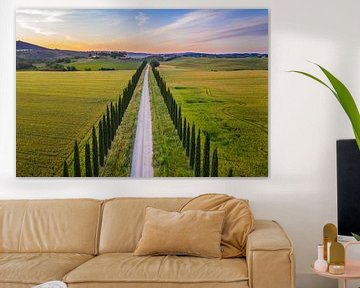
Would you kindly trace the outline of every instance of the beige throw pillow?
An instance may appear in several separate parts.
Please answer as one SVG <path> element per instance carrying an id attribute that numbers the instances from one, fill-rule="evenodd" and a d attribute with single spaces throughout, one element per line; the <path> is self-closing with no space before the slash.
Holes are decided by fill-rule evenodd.
<path id="1" fill-rule="evenodd" d="M 248 234 L 254 230 L 254 218 L 249 206 L 247 200 L 241 200 L 225 194 L 203 194 L 189 201 L 180 211 L 197 210 L 216 211 L 220 210 L 226 213 L 222 235 L 221 246 L 223 251 L 222 258 L 242 257 L 246 256 L 246 245 Z"/>
<path id="2" fill-rule="evenodd" d="M 184 212 L 169 212 L 150 207 L 146 208 L 145 220 L 141 238 L 138 243 L 134 255 L 138 256 L 153 255 L 189 255 L 210 258 L 221 258 L 221 250 L 220 246 L 221 240 L 221 236 L 225 213 L 224 211 L 206 211 L 192 210 Z"/>

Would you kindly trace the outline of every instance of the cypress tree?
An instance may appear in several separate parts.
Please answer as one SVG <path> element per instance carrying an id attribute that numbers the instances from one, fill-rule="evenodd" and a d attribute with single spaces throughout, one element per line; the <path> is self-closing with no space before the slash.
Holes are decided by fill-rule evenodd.
<path id="1" fill-rule="evenodd" d="M 95 127 L 93 127 L 92 132 L 92 149 L 93 167 L 93 173 L 95 177 L 98 177 L 99 175 L 99 161 L 98 150 L 98 146 L 96 134 Z"/>
<path id="2" fill-rule="evenodd" d="M 182 120 L 181 107 L 179 107 L 178 117 L 177 126 L 178 134 L 181 142 L 182 138 L 182 124 L 183 126 Z"/>
<path id="3" fill-rule="evenodd" d="M 114 132 L 114 137 L 115 139 L 116 131 L 118 126 L 117 121 L 117 111 L 116 109 L 117 105 L 116 105 L 114 106 L 113 107 L 113 113 L 114 117 L 113 115 L 114 121 L 114 130 L 113 128 Z"/>
<path id="4" fill-rule="evenodd" d="M 195 160 L 195 164 L 194 173 L 195 177 L 200 177 L 201 175 L 201 145 L 200 132 L 200 128 L 198 131 L 196 147 Z"/>
<path id="5" fill-rule="evenodd" d="M 106 118 L 104 113 L 103 118 L 102 124 L 103 126 L 103 137 L 104 141 L 103 139 L 104 145 L 104 155 L 106 156 L 108 153 L 108 132 L 107 130 L 108 126 L 106 122 Z"/>
<path id="6" fill-rule="evenodd" d="M 206 133 L 203 154 L 203 177 L 209 177 L 210 171 L 210 137 L 208 133 Z"/>
<path id="7" fill-rule="evenodd" d="M 175 100 L 173 102 L 173 117 L 172 119 L 175 126 L 176 126 L 177 112 L 177 106 Z"/>
<path id="8" fill-rule="evenodd" d="M 120 123 L 121 123 L 124 116 L 123 100 L 123 99 L 122 97 L 120 100 L 120 113 L 119 111 L 120 115 Z"/>
<path id="9" fill-rule="evenodd" d="M 174 121 L 175 129 L 177 129 L 178 114 L 178 107 L 175 101 L 174 104 L 175 102 L 174 106 L 175 110 Z"/>
<path id="10" fill-rule="evenodd" d="M 174 102 L 172 98 L 170 105 L 170 113 L 169 111 L 171 119 L 173 122 L 174 124 L 174 119 L 173 121 L 174 117 Z"/>
<path id="11" fill-rule="evenodd" d="M 230 168 L 228 172 L 228 177 L 233 177 L 233 168 Z"/>
<path id="12" fill-rule="evenodd" d="M 118 111 L 117 109 L 118 105 L 116 104 L 114 105 L 114 109 L 115 125 L 115 132 L 119 124 Z"/>
<path id="13" fill-rule="evenodd" d="M 183 147 L 186 148 L 186 144 L 187 136 L 186 134 L 187 130 L 187 124 L 186 117 L 184 117 L 183 129 L 182 132 L 183 130 L 182 141 Z"/>
<path id="14" fill-rule="evenodd" d="M 102 167 L 104 164 L 104 142 L 103 131 L 103 127 L 102 120 L 100 120 L 99 125 L 99 162 Z"/>
<path id="15" fill-rule="evenodd" d="M 69 177 L 68 167 L 67 164 L 66 160 L 64 160 L 63 169 L 63 177 Z"/>
<path id="16" fill-rule="evenodd" d="M 127 90 L 128 89 L 124 89 L 122 101 L 122 111 L 123 113 L 122 118 L 126 110 L 125 103 L 126 105 Z"/>
<path id="17" fill-rule="evenodd" d="M 211 173 L 211 177 L 218 177 L 218 161 L 217 148 L 215 148 L 213 152 L 212 160 Z"/>
<path id="18" fill-rule="evenodd" d="M 111 141 L 113 141 L 114 137 L 115 125 L 114 120 L 114 116 L 113 105 L 111 101 L 110 108 L 110 115 L 111 131 Z"/>
<path id="19" fill-rule="evenodd" d="M 90 151 L 90 147 L 89 143 L 86 143 L 85 150 L 85 163 L 86 177 L 92 177 L 91 159 Z"/>
<path id="20" fill-rule="evenodd" d="M 169 101 L 168 112 L 170 116 L 171 119 L 173 119 L 173 101 L 171 98 Z"/>
<path id="21" fill-rule="evenodd" d="M 110 114 L 110 121 L 111 137 L 111 141 L 112 141 L 114 137 L 113 133 L 114 135 L 114 120 L 113 105 L 111 101 L 109 110 Z"/>
<path id="22" fill-rule="evenodd" d="M 107 106 L 106 116 L 107 132 L 107 144 L 109 150 L 111 148 L 112 134 L 112 130 L 110 116 L 109 106 Z"/>
<path id="23" fill-rule="evenodd" d="M 74 149 L 74 177 L 81 177 L 81 173 L 80 162 L 79 150 L 77 140 L 75 140 Z"/>
<path id="24" fill-rule="evenodd" d="M 187 128 L 186 139 L 187 137 L 186 142 L 186 154 L 189 158 L 190 152 L 190 126 L 188 122 L 187 124 Z"/>
<path id="25" fill-rule="evenodd" d="M 181 114 L 178 120 L 178 135 L 181 142 L 182 140 L 182 125 L 183 125 Z"/>
<path id="26" fill-rule="evenodd" d="M 190 154 L 190 167 L 193 168 L 194 168 L 195 152 L 195 125 L 193 122 L 192 126 L 191 137 Z"/>
<path id="27" fill-rule="evenodd" d="M 122 100 L 120 96 L 119 95 L 118 105 L 118 109 L 117 107 L 118 113 L 119 125 L 120 125 L 122 118 Z"/>

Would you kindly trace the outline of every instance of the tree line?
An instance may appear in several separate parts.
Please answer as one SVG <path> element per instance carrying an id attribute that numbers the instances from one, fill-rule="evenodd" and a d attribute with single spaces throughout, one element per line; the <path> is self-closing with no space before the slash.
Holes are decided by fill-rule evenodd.
<path id="1" fill-rule="evenodd" d="M 184 149 L 188 158 L 190 168 L 194 170 L 194 177 L 218 177 L 218 153 L 217 148 L 214 149 L 212 155 L 211 164 L 210 161 L 210 137 L 209 133 L 205 133 L 205 141 L 202 150 L 201 137 L 201 131 L 199 127 L 196 134 L 196 126 L 194 122 L 192 123 L 191 128 L 189 122 L 186 117 L 182 113 L 181 106 L 177 104 L 170 90 L 167 86 L 165 80 L 161 77 L 160 72 L 155 68 L 159 65 L 152 64 L 152 71 L 154 75 L 161 94 L 167 107 L 168 112 Z"/>
<path id="2" fill-rule="evenodd" d="M 117 129 L 121 123 L 126 110 L 131 100 L 138 82 L 141 76 L 142 72 L 148 61 L 143 61 L 134 74 L 131 80 L 129 80 L 127 87 L 123 89 L 122 97 L 120 94 L 118 101 L 114 103 L 112 101 L 107 107 L 98 124 L 98 133 L 97 133 L 94 125 L 92 129 L 91 146 L 89 142 L 86 143 L 85 148 L 85 177 L 99 177 L 99 167 L 105 165 L 105 160 L 116 134 Z M 79 148 L 78 141 L 75 139 L 73 152 L 74 158 L 74 177 L 81 177 L 82 175 Z M 63 164 L 63 177 L 69 177 L 69 171 L 66 159 Z"/>

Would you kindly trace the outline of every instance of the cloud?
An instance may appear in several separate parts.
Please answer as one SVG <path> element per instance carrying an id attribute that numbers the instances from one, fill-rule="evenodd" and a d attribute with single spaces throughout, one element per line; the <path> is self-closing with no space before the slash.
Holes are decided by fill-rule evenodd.
<path id="1" fill-rule="evenodd" d="M 37 34 L 45 35 L 47 36 L 57 34 L 56 32 L 51 30 L 46 27 L 53 23 L 64 22 L 64 16 L 70 14 L 70 10 L 56 10 L 34 9 L 20 9 L 16 11 L 16 22 L 19 26 L 21 28 L 29 30 Z"/>
<path id="2" fill-rule="evenodd" d="M 196 10 L 191 12 L 190 12 L 177 19 L 173 22 L 156 30 L 155 33 L 161 34 L 166 33 L 176 33 L 180 31 L 184 31 L 189 32 L 193 29 L 197 29 L 201 28 L 210 23 L 213 23 L 222 19 L 225 19 L 227 12 L 226 10 Z"/>
<path id="3" fill-rule="evenodd" d="M 139 12 L 135 17 L 136 22 L 137 20 L 137 25 L 140 26 L 142 26 L 146 24 L 150 18 L 149 16 L 146 16 L 146 14 L 142 12 Z"/>
<path id="4" fill-rule="evenodd" d="M 34 33 L 43 35 L 48 36 L 56 34 L 56 32 L 48 30 L 44 30 L 35 26 L 32 26 L 24 22 L 20 22 L 19 25 L 21 28 L 33 31 Z"/>
<path id="5" fill-rule="evenodd" d="M 232 10 L 194 10 L 178 18 L 171 23 L 148 32 L 147 34 L 155 36 L 159 45 L 167 45 L 175 47 L 184 47 L 186 42 L 186 49 L 193 49 L 199 47 L 206 50 L 212 46 L 221 43 L 225 46 L 229 44 L 236 49 L 242 48 L 238 47 L 244 44 L 245 38 L 248 43 L 259 41 L 262 36 L 266 36 L 268 32 L 268 21 L 267 16 L 237 17 L 231 14 Z M 240 45 L 236 48 L 235 40 Z"/>
<path id="6" fill-rule="evenodd" d="M 16 21 L 19 22 L 28 22 L 41 23 L 62 22 L 64 21 L 63 16 L 70 14 L 70 11 L 62 10 L 53 10 L 27 9 L 20 9 L 16 11 Z"/>
<path id="7" fill-rule="evenodd" d="M 216 40 L 235 38 L 242 36 L 263 36 L 268 34 L 268 25 L 267 20 L 262 17 L 258 17 L 260 18 L 255 18 L 249 21 L 241 21 L 229 24 L 222 27 L 219 27 L 210 32 L 203 31 L 205 32 L 198 36 L 198 42 L 208 42 Z"/>

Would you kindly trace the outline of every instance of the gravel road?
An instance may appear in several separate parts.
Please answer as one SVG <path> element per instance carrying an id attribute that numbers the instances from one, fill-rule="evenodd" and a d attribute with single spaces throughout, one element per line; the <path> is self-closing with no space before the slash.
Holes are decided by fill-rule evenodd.
<path id="1" fill-rule="evenodd" d="M 132 162 L 131 177 L 153 177 L 153 168 L 152 164 L 153 150 L 152 129 L 151 112 L 148 78 L 149 70 L 149 65 L 147 65 L 145 72 L 143 83 L 142 92 L 140 103 L 140 107 L 138 115 L 137 126 L 132 158 Z"/>

